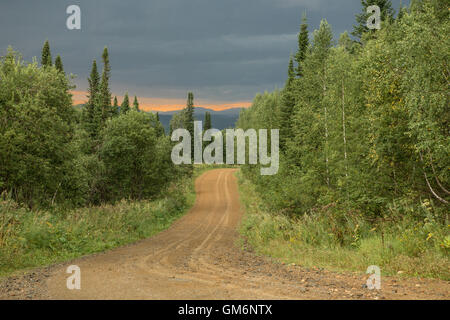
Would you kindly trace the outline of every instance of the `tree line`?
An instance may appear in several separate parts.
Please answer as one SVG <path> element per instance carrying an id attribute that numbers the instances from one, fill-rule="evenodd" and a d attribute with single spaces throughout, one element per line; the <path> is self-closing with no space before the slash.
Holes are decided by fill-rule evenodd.
<path id="1" fill-rule="evenodd" d="M 88 82 L 88 102 L 80 109 L 74 108 L 70 91 L 74 88 L 64 70 L 62 60 L 59 54 L 53 63 L 49 42 L 43 45 L 40 65 L 35 59 L 30 63 L 25 62 L 19 53 L 10 48 L 0 61 L 0 193 L 32 208 L 47 206 L 54 204 L 72 206 L 94 205 L 119 200 L 123 198 L 138 199 L 152 198 L 165 191 L 169 184 L 193 171 L 174 166 L 170 157 L 172 144 L 159 121 L 158 114 L 140 112 L 139 103 L 135 95 L 132 105 L 126 92 L 120 107 L 116 96 L 113 100 L 109 85 L 111 74 L 108 49 L 104 48 L 102 56 L 103 67 L 100 75 L 96 60 L 93 61 Z"/>
<path id="2" fill-rule="evenodd" d="M 347 32 L 341 34 L 338 41 L 334 44 L 332 29 L 325 19 L 321 21 L 319 29 L 314 31 L 310 40 L 307 21 L 303 15 L 298 40 L 298 52 L 289 59 L 287 82 L 282 90 L 257 95 L 250 108 L 241 112 L 237 125 L 241 128 L 280 128 L 280 172 L 274 177 L 260 176 L 258 166 L 243 166 L 242 171 L 255 185 L 270 209 L 293 216 L 312 215 L 329 210 L 345 225 L 357 214 L 372 222 L 400 219 L 407 215 L 422 219 L 427 217 L 448 224 L 448 203 L 450 199 L 450 137 L 449 79 L 450 29 L 448 0 L 414 0 L 408 8 L 402 6 L 395 17 L 390 1 L 378 0 L 362 0 L 363 10 L 357 17 L 352 39 Z M 380 5 L 382 25 L 381 30 L 370 30 L 365 26 L 367 5 Z"/>

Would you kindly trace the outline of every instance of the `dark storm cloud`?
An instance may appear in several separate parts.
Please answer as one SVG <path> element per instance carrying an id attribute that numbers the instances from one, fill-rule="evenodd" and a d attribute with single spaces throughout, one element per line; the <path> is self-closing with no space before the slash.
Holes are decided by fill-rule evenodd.
<path id="1" fill-rule="evenodd" d="M 49 38 L 53 55 L 60 53 L 66 70 L 77 75 L 77 90 L 85 90 L 87 85 L 86 79 L 93 58 L 100 60 L 101 51 L 106 44 L 110 50 L 112 69 L 112 89 L 119 94 L 128 89 L 142 96 L 175 97 L 183 96 L 186 90 L 193 90 L 203 99 L 214 101 L 232 101 L 251 100 L 256 92 L 281 87 L 284 82 L 289 54 L 295 52 L 297 43 L 296 36 L 303 10 L 307 12 L 311 31 L 318 28 L 321 18 L 326 18 L 331 25 L 336 36 L 346 30 L 351 31 L 355 13 L 360 12 L 360 0 L 156 0 L 128 1 L 120 0 L 70 1 L 53 0 L 31 1 L 2 1 L 0 5 L 0 48 L 3 53 L 9 44 L 22 53 L 27 60 L 39 55 L 44 40 Z M 77 4 L 81 7 L 82 19 L 80 31 L 66 30 L 66 7 L 71 4 Z M 393 1 L 395 9 L 400 1 Z"/>

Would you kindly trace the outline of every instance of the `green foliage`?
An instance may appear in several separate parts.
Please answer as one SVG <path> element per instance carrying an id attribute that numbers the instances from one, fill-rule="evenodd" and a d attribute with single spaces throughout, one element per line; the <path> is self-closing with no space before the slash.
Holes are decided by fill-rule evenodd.
<path id="1" fill-rule="evenodd" d="M 205 116 L 203 127 L 204 131 L 206 131 L 212 128 L 211 119 L 211 115 L 208 111 L 207 113 L 206 111 Z"/>
<path id="2" fill-rule="evenodd" d="M 64 73 L 64 70 L 62 62 L 60 55 L 58 55 L 55 60 L 55 66 L 57 70 L 63 73 Z"/>
<path id="3" fill-rule="evenodd" d="M 14 200 L 25 203 L 31 207 L 37 205 L 41 202 L 47 203 L 59 200 L 72 198 L 73 194 L 65 192 L 72 188 L 72 176 L 77 170 L 73 164 L 74 152 L 71 143 L 74 132 L 74 113 L 72 107 L 71 96 L 68 91 L 69 85 L 65 76 L 55 68 L 51 67 L 39 68 L 36 63 L 25 64 L 17 53 L 9 49 L 7 55 L 0 60 L 0 182 L 0 190 L 6 190 L 13 195 Z"/>
<path id="4" fill-rule="evenodd" d="M 157 111 L 156 116 L 156 121 L 155 125 L 158 137 L 159 136 L 165 136 L 165 132 L 164 127 L 161 122 L 159 117 L 159 113 Z"/>
<path id="5" fill-rule="evenodd" d="M 302 22 L 300 27 L 300 31 L 298 35 L 298 49 L 297 53 L 295 57 L 297 64 L 297 76 L 301 77 L 303 74 L 303 66 L 302 66 L 304 59 L 305 61 L 307 51 L 309 47 L 309 42 L 308 27 L 307 23 L 306 14 L 304 14 L 302 18 Z"/>
<path id="6" fill-rule="evenodd" d="M 89 81 L 89 100 L 80 112 L 72 106 L 71 85 L 63 72 L 61 60 L 58 55 L 54 66 L 48 65 L 39 68 L 36 62 L 29 64 L 24 63 L 19 54 L 9 48 L 6 56 L 0 59 L 0 257 L 0 275 L 19 269 L 38 266 L 77 257 L 89 253 L 101 251 L 147 237 L 168 227 L 193 201 L 193 179 L 184 177 L 188 173 L 184 168 L 174 167 L 170 157 L 172 145 L 157 117 L 152 114 L 130 110 L 127 93 L 121 107 L 121 114 L 114 117 L 105 111 L 110 104 L 109 79 L 109 62 L 107 50 L 103 54 L 104 69 L 101 80 L 94 60 Z M 114 98 L 114 110 L 118 109 L 117 98 Z"/>
<path id="7" fill-rule="evenodd" d="M 120 109 L 121 114 L 125 114 L 129 112 L 130 111 L 129 100 L 128 93 L 125 93 L 125 95 L 122 103 Z"/>
<path id="8" fill-rule="evenodd" d="M 103 124 L 106 120 L 106 119 L 112 116 L 114 112 L 111 106 L 111 93 L 109 88 L 109 84 L 110 76 L 111 69 L 109 61 L 109 54 L 106 46 L 102 55 L 103 66 L 103 70 L 99 90 L 99 95 L 98 106 L 101 111 L 101 120 Z"/>
<path id="9" fill-rule="evenodd" d="M 285 263 L 292 263 L 308 267 L 319 267 L 331 270 L 364 272 L 369 264 L 379 265 L 385 275 L 396 275 L 400 271 L 408 276 L 430 277 L 450 280 L 448 265 L 449 244 L 448 227 L 437 221 L 442 213 L 439 208 L 428 202 L 418 206 L 405 203 L 391 208 L 390 220 L 384 220 L 374 224 L 368 222 L 361 213 L 351 214 L 344 211 L 339 205 L 324 207 L 302 216 L 292 217 L 271 212 L 264 200 L 267 194 L 262 195 L 255 188 L 253 183 L 239 175 L 239 188 L 240 198 L 245 208 L 246 213 L 240 226 L 240 233 L 244 236 L 246 241 L 257 253 L 271 256 L 279 259 Z M 426 212 L 425 217 L 420 220 L 411 216 L 410 212 Z M 407 207 L 409 215 L 404 214 Z"/>
<path id="10" fill-rule="evenodd" d="M 105 166 L 106 195 L 113 200 L 118 200 L 122 198 L 140 199 L 147 198 L 157 195 L 174 174 L 175 170 L 170 157 L 170 144 L 167 137 L 157 137 L 156 118 L 153 114 L 137 112 L 133 110 L 107 122 L 106 126 L 102 132 L 102 145 L 99 151 L 100 158 Z"/>
<path id="11" fill-rule="evenodd" d="M 49 42 L 50 41 L 46 40 L 42 49 L 41 60 L 41 66 L 45 67 L 52 66 L 52 59 L 50 49 Z"/>
<path id="12" fill-rule="evenodd" d="M 135 112 L 139 105 L 135 96 L 134 109 L 130 111 L 128 93 L 124 98 L 119 116 L 117 97 L 111 107 L 109 85 L 110 71 L 108 51 L 105 47 L 102 57 L 104 66 L 101 79 L 94 59 L 89 80 L 88 101 L 81 111 L 72 107 L 72 98 L 69 91 L 72 87 L 63 71 L 60 57 L 56 58 L 55 66 L 45 65 L 40 69 L 36 63 L 26 64 L 17 53 L 9 49 L 7 55 L 0 60 L 0 146 L 0 192 L 6 192 L 16 202 L 32 208 L 62 206 L 73 207 L 119 201 L 123 199 L 149 199 L 160 195 L 173 180 L 185 174 L 185 170 L 175 167 L 170 158 L 171 144 L 156 116 L 152 114 Z M 47 41 L 43 52 L 49 52 Z"/>
<path id="13" fill-rule="evenodd" d="M 52 210 L 30 210 L 22 207 L 10 199 L 0 199 L 0 276 L 5 276 L 18 269 L 31 268 L 76 258 L 91 253 L 99 252 L 147 238 L 167 228 L 191 206 L 195 198 L 193 178 L 183 178 L 165 188 L 164 196 L 154 200 L 131 201 L 123 200 L 113 205 L 109 204 L 67 210 L 62 208 L 56 208 Z"/>
<path id="14" fill-rule="evenodd" d="M 115 96 L 113 101 L 113 105 L 112 112 L 113 110 L 113 115 L 116 116 L 119 114 L 119 107 L 118 103 L 117 96 Z"/>
<path id="15" fill-rule="evenodd" d="M 133 107 L 135 111 L 140 111 L 139 107 L 139 103 L 136 96 L 134 96 Z"/>
<path id="16" fill-rule="evenodd" d="M 179 112 L 173 115 L 170 122 L 170 137 L 173 131 L 180 128 L 186 129 L 190 133 L 191 139 L 191 154 L 192 162 L 193 164 L 194 152 L 194 107 L 194 96 L 192 92 L 188 92 L 187 104 L 185 108 Z M 192 166 L 186 165 L 187 166 L 181 166 L 188 172 L 192 172 Z"/>
<path id="17" fill-rule="evenodd" d="M 89 84 L 88 93 L 88 101 L 83 111 L 83 122 L 86 130 L 89 134 L 92 139 L 97 139 L 100 128 L 100 118 L 101 114 L 97 104 L 99 95 L 100 77 L 97 68 L 96 60 L 94 58 L 92 65 L 90 76 L 88 79 Z"/>
<path id="18" fill-rule="evenodd" d="M 292 133 L 291 126 L 291 121 L 293 114 L 295 103 L 295 95 L 294 91 L 295 85 L 295 74 L 293 60 L 292 55 L 289 60 L 288 73 L 288 77 L 284 88 L 282 94 L 282 102 L 280 106 L 280 148 L 284 151 L 286 147 L 286 142 L 288 138 Z"/>
<path id="19" fill-rule="evenodd" d="M 357 24 L 353 26 L 353 30 L 352 35 L 360 39 L 362 38 L 363 34 L 368 33 L 374 34 L 376 31 L 367 29 L 367 20 L 370 15 L 366 11 L 369 6 L 373 5 L 377 5 L 380 9 L 381 17 L 381 21 L 388 21 L 388 22 L 393 20 L 394 12 L 392 5 L 390 0 L 361 0 L 362 9 L 361 13 L 356 15 Z"/>
<path id="20" fill-rule="evenodd" d="M 191 141 L 191 154 L 192 160 L 193 162 L 194 154 L 194 97 L 192 92 L 188 93 L 187 105 L 185 109 L 184 116 L 185 117 L 184 122 L 184 128 L 186 128 L 189 132 L 192 140 Z"/>
<path id="21" fill-rule="evenodd" d="M 289 77 L 279 99 L 275 99 L 279 92 L 256 96 L 251 107 L 241 113 L 237 126 L 241 128 L 280 128 L 282 147 L 278 175 L 267 177 L 260 176 L 258 166 L 242 165 L 242 173 L 255 187 L 268 211 L 281 213 L 301 229 L 301 242 L 310 247 L 327 247 L 352 249 L 374 247 L 377 239 L 389 238 L 396 252 L 409 261 L 420 258 L 429 262 L 432 256 L 448 257 L 448 232 L 448 203 L 450 199 L 450 137 L 449 132 L 450 114 L 448 92 L 450 42 L 447 36 L 450 32 L 449 20 L 442 20 L 443 10 L 432 1 L 422 1 L 393 23 L 387 23 L 362 45 L 353 43 L 346 32 L 341 36 L 337 45 L 333 45 L 331 27 L 323 20 L 303 61 L 302 77 L 293 80 Z M 290 119 L 290 133 L 286 135 L 286 100 L 294 96 L 294 105 Z M 432 216 L 422 209 L 423 202 L 433 203 Z M 368 231 L 385 229 L 374 236 Z"/>

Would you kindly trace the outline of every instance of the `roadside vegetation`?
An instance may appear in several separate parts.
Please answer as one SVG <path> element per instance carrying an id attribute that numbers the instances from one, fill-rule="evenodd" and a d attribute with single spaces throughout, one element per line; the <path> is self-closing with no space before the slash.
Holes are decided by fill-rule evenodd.
<path id="1" fill-rule="evenodd" d="M 286 85 L 282 90 L 257 95 L 251 107 L 241 112 L 237 127 L 244 129 L 280 129 L 280 169 L 276 176 L 261 176 L 259 166 L 242 165 L 240 183 L 248 213 L 242 225 L 242 232 L 259 252 L 304 265 L 318 265 L 339 269 L 349 269 L 364 272 L 369 265 L 379 265 L 384 274 L 405 274 L 449 279 L 450 229 L 449 215 L 450 187 L 450 141 L 449 76 L 450 30 L 448 1 L 432 0 L 413 1 L 409 8 L 401 8 L 395 17 L 389 1 L 363 1 L 363 14 L 369 4 L 379 5 L 382 13 L 381 30 L 366 29 L 364 15 L 359 16 L 353 34 L 358 39 L 354 40 L 345 32 L 335 44 L 331 27 L 324 19 L 309 41 L 307 20 L 305 16 L 300 29 L 297 55 L 290 58 Z"/>
<path id="2" fill-rule="evenodd" d="M 354 228 L 348 231 L 349 245 L 341 245 L 330 231 L 344 228 L 331 211 L 325 210 L 317 215 L 300 215 L 296 217 L 290 217 L 272 212 L 255 188 L 255 185 L 243 177 L 242 173 L 238 172 L 240 198 L 245 212 L 240 228 L 242 239 L 258 254 L 270 256 L 281 262 L 309 267 L 317 267 L 340 272 L 350 271 L 364 273 L 369 265 L 376 265 L 380 267 L 383 275 L 413 276 L 437 278 L 450 280 L 449 258 L 441 246 L 441 242 L 429 239 L 430 230 L 434 233 L 434 237 L 443 239 L 448 233 L 447 227 L 431 220 L 417 221 L 413 219 L 403 219 L 398 224 L 388 223 L 374 228 L 361 218 L 351 217 L 356 220 L 344 226 Z"/>
<path id="3" fill-rule="evenodd" d="M 53 208 L 32 210 L 19 205 L 10 199 L 1 199 L 0 204 L 0 276 L 5 276 L 19 270 L 48 265 L 68 260 L 92 253 L 100 252 L 147 238 L 167 228 L 193 205 L 195 197 L 193 178 L 186 177 L 168 187 L 164 195 L 153 200 L 131 200 L 123 199 L 114 204 L 104 204 L 97 206 L 83 207 L 71 209 Z"/>
<path id="4" fill-rule="evenodd" d="M 49 42 L 45 41 L 40 61 L 25 62 L 19 53 L 10 48 L 0 59 L 0 277 L 17 270 L 41 266 L 105 250 L 148 237 L 166 228 L 193 204 L 195 195 L 193 179 L 206 168 L 195 168 L 191 165 L 175 166 L 170 158 L 173 144 L 165 133 L 157 114 L 141 111 L 137 97 L 131 102 L 126 92 L 120 106 L 117 98 L 111 96 L 110 85 L 111 69 L 108 49 L 104 48 L 102 55 L 103 71 L 99 73 L 96 60 L 93 61 L 89 78 L 87 102 L 81 106 L 73 107 L 71 92 L 73 75 L 66 75 L 60 55 L 53 62 Z M 193 117 L 183 118 L 177 125 L 193 129 Z M 193 115 L 193 94 L 189 92 L 187 110 Z"/>

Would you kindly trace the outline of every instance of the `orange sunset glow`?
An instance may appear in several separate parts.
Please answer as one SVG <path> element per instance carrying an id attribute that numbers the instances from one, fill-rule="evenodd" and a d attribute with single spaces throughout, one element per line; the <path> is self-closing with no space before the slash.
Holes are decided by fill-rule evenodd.
<path id="1" fill-rule="evenodd" d="M 148 111 L 159 111 L 163 112 L 168 111 L 180 110 L 185 107 L 186 103 L 186 99 L 184 98 L 177 99 L 173 98 L 157 98 L 141 97 L 137 96 L 141 110 Z M 217 111 L 222 111 L 227 109 L 236 108 L 246 108 L 251 106 L 251 102 L 247 101 L 237 102 L 211 102 L 203 101 L 200 99 L 195 102 L 195 107 L 202 107 L 210 109 Z M 87 99 L 87 91 L 72 91 L 72 100 L 75 105 L 80 104 L 86 103 Z M 119 105 L 120 105 L 124 96 L 117 96 L 118 101 Z M 130 94 L 130 104 L 133 101 L 134 95 Z"/>

